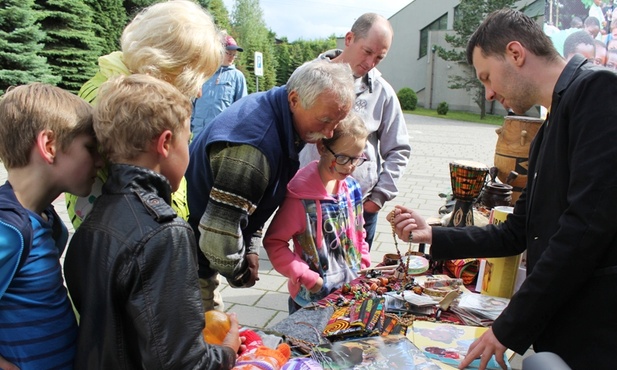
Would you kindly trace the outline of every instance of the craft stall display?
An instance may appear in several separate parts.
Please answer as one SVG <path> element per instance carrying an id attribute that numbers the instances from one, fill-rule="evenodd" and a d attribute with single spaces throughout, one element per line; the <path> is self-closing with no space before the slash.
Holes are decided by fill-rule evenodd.
<path id="1" fill-rule="evenodd" d="M 393 232 L 396 254 L 387 254 L 379 266 L 361 271 L 361 276 L 314 304 L 304 307 L 267 330 L 279 334 L 292 349 L 292 357 L 311 359 L 323 369 L 389 369 L 387 363 L 399 365 L 411 369 L 417 368 L 438 369 L 448 368 L 428 346 L 423 347 L 414 342 L 412 329 L 417 322 L 427 322 L 460 326 L 488 326 L 507 304 L 508 300 L 492 301 L 483 300 L 479 294 L 470 291 L 461 279 L 442 274 L 436 266 L 432 266 L 424 254 L 412 251 L 411 241 L 407 244 L 405 252 L 400 249 L 399 242 Z M 367 361 L 372 365 L 362 368 Z M 465 356 L 457 349 L 458 356 Z M 479 301 L 468 297 L 480 297 Z"/>

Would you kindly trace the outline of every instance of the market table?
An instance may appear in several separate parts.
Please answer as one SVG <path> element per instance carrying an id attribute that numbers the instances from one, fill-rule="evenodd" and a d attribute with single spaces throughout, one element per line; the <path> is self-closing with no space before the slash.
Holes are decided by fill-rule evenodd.
<path id="1" fill-rule="evenodd" d="M 414 343 L 414 334 L 411 329 L 414 322 L 426 322 L 442 335 L 447 331 L 466 335 L 468 340 L 478 337 L 485 328 L 472 333 L 462 333 L 469 328 L 457 313 L 439 306 L 437 301 L 422 310 L 407 309 L 396 312 L 386 312 L 386 297 L 393 294 L 384 292 L 382 288 L 401 295 L 416 294 L 411 292 L 419 286 L 409 282 L 402 288 L 399 276 L 395 278 L 396 270 L 382 270 L 386 267 L 380 265 L 357 278 L 342 288 L 336 290 L 320 301 L 310 306 L 301 309 L 269 329 L 280 334 L 293 347 L 295 356 L 308 356 L 315 347 L 345 341 L 351 338 L 364 338 L 377 336 L 390 337 L 398 335 L 405 335 Z M 425 284 L 434 276 L 439 277 L 433 280 L 441 281 L 460 282 L 455 288 L 468 294 L 480 295 L 476 293 L 473 284 L 465 286 L 460 284 L 461 280 L 446 276 L 448 272 L 442 264 L 437 264 L 422 274 L 414 276 L 414 283 L 419 281 Z M 434 361 L 443 369 L 452 369 L 456 368 L 439 361 Z M 455 356 L 452 352 L 444 350 L 443 355 Z M 508 351 L 508 358 L 514 355 L 513 351 Z M 434 289 L 436 284 L 427 284 Z M 423 330 L 430 330 L 423 326 Z"/>

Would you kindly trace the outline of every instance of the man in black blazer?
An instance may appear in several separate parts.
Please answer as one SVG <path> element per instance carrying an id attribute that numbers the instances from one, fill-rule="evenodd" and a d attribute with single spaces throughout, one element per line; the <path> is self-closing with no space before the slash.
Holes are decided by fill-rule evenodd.
<path id="1" fill-rule="evenodd" d="M 532 343 L 536 352 L 550 351 L 559 355 L 574 369 L 599 369 L 614 368 L 617 345 L 617 322 L 611 314 L 617 305 L 617 75 L 610 71 L 594 67 L 578 54 L 567 63 L 557 52 L 538 24 L 517 10 L 505 9 L 492 13 L 474 33 L 467 46 L 467 58 L 486 90 L 486 99 L 499 101 L 504 107 L 520 115 L 538 103 L 550 112 L 530 148 L 528 185 L 504 224 L 482 227 L 432 228 L 413 210 L 398 205 L 390 220 L 395 223 L 397 235 L 403 240 L 431 244 L 430 253 L 435 260 L 475 257 L 501 257 L 519 254 L 527 249 L 527 278 L 508 306 L 485 334 L 471 345 L 462 367 L 481 356 L 481 369 L 493 355 L 503 364 L 503 354 L 508 347 L 522 355 Z"/>

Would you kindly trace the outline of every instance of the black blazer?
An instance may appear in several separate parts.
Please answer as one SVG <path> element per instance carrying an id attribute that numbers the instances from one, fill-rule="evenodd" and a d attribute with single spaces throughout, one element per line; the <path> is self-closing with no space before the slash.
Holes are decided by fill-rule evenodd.
<path id="1" fill-rule="evenodd" d="M 555 86 L 549 117 L 543 124 L 531 146 L 527 187 L 506 222 L 498 226 L 434 229 L 431 253 L 435 259 L 474 257 L 497 257 L 517 254 L 527 249 L 527 278 L 504 312 L 493 324 L 493 331 L 501 343 L 521 354 L 533 343 L 536 351 L 549 351 L 557 353 L 574 369 L 600 369 L 614 367 L 614 352 L 617 348 L 617 321 L 610 315 L 617 305 L 617 75 L 610 71 L 593 67 L 577 54 L 567 65 Z"/>

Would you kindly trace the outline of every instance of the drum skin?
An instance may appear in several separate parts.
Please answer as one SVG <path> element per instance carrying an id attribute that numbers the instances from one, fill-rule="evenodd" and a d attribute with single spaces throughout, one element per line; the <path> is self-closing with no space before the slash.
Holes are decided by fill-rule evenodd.
<path id="1" fill-rule="evenodd" d="M 494 164 L 498 169 L 497 178 L 505 184 L 507 177 L 511 171 L 516 171 L 519 175 L 509 184 L 513 186 L 512 201 L 512 205 L 516 202 L 527 182 L 528 160 L 530 144 L 544 121 L 539 118 L 520 116 L 506 116 L 502 127 L 495 130 L 498 135 L 498 139 L 496 145 L 494 160 Z"/>

